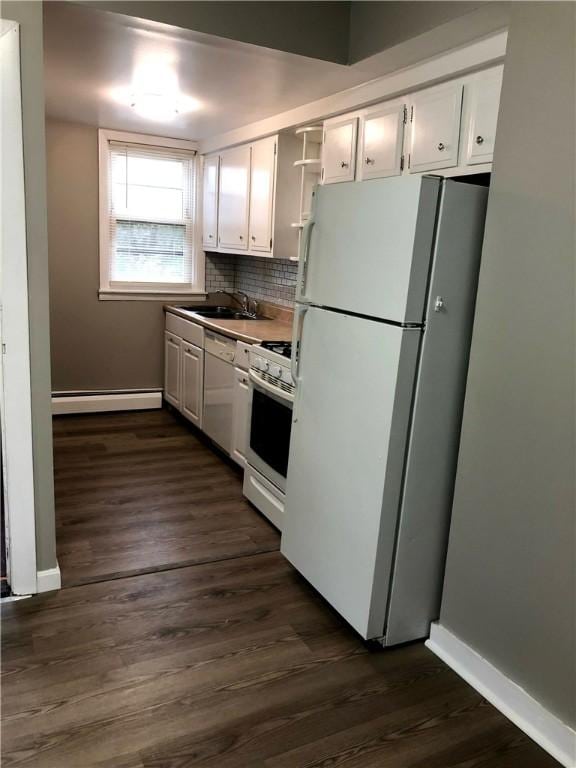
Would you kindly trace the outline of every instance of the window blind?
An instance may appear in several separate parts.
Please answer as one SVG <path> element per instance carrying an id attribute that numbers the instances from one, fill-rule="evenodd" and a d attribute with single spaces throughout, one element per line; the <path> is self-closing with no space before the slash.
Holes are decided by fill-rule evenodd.
<path id="1" fill-rule="evenodd" d="M 195 283 L 195 263 L 196 159 L 194 153 L 175 149 L 109 142 L 109 239 L 108 279 L 111 287 L 141 287 L 145 289 L 185 290 Z"/>

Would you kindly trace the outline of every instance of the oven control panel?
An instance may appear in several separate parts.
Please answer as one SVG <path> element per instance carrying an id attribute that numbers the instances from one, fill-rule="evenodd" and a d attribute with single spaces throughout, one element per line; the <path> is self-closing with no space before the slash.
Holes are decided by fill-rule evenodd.
<path id="1" fill-rule="evenodd" d="M 291 373 L 291 367 L 290 358 L 284 354 L 280 354 L 274 350 L 259 346 L 255 346 L 250 349 L 250 370 L 254 372 L 257 377 L 270 384 L 276 385 L 285 391 L 293 391 L 294 385 Z"/>

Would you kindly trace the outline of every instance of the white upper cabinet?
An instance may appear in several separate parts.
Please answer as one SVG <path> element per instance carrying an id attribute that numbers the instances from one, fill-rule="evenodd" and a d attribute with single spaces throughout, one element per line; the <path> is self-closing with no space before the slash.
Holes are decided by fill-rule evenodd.
<path id="1" fill-rule="evenodd" d="M 256 142 L 252 144 L 251 165 L 250 198 L 249 249 L 267 252 L 272 252 L 272 234 L 276 148 L 276 138 L 272 137 Z"/>
<path id="2" fill-rule="evenodd" d="M 203 246 L 208 249 L 217 247 L 218 227 L 218 187 L 219 155 L 205 157 L 203 171 L 203 198 L 202 202 L 203 212 Z"/>
<path id="3" fill-rule="evenodd" d="M 222 152 L 220 160 L 218 235 L 219 247 L 240 250 L 248 249 L 248 241 L 249 184 L 250 180 L 250 146 L 243 146 Z"/>
<path id="4" fill-rule="evenodd" d="M 503 71 L 502 66 L 492 70 L 476 74 L 471 81 L 465 85 L 464 112 L 463 163 L 469 165 L 492 162 L 493 155 Z"/>
<path id="5" fill-rule="evenodd" d="M 411 100 L 411 110 L 409 162 L 409 172 L 416 173 L 436 169 L 444 169 L 454 167 L 458 164 L 458 154 L 463 86 L 461 83 L 452 83 L 415 94 Z"/>
<path id="6" fill-rule="evenodd" d="M 322 155 L 322 180 L 324 184 L 351 181 L 355 179 L 356 146 L 358 117 L 335 118 L 324 122 L 324 137 Z"/>
<path id="7" fill-rule="evenodd" d="M 405 105 L 397 102 L 392 104 L 387 104 L 367 110 L 360 116 L 360 127 L 359 146 L 357 166 L 357 179 L 361 180 L 399 175 L 401 173 L 403 136 Z"/>

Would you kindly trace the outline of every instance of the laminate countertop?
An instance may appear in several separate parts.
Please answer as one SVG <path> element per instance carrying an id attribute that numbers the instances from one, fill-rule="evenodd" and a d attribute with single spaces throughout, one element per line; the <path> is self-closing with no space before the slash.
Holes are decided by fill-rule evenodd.
<path id="1" fill-rule="evenodd" d="M 188 310 L 172 305 L 164 305 L 165 312 L 170 312 L 218 333 L 251 344 L 256 344 L 265 341 L 290 341 L 292 337 L 292 325 L 285 316 L 280 318 L 267 318 L 252 320 L 239 320 L 206 318 L 199 315 L 192 310 Z"/>

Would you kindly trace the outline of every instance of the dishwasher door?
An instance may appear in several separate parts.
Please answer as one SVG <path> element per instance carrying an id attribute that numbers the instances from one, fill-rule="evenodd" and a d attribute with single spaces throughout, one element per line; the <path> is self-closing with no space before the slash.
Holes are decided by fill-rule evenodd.
<path id="1" fill-rule="evenodd" d="M 203 431 L 223 450 L 230 454 L 232 443 L 234 378 L 234 348 L 231 344 L 232 361 L 228 355 L 227 344 L 219 342 L 222 338 L 214 334 L 213 344 L 206 337 L 205 352 L 203 425 Z M 215 346 L 216 354 L 211 350 Z M 226 338 L 225 342 L 231 341 Z"/>

